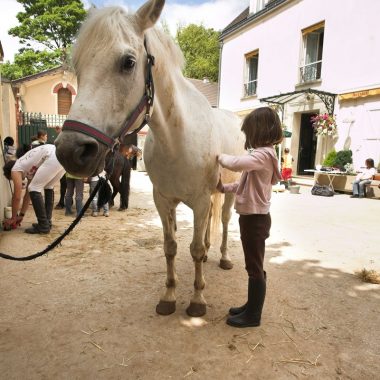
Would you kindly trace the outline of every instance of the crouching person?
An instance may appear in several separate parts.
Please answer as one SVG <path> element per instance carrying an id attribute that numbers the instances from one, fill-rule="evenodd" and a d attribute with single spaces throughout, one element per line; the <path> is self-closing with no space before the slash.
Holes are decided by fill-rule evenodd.
<path id="1" fill-rule="evenodd" d="M 10 161 L 4 166 L 3 170 L 6 178 L 13 181 L 14 186 L 14 190 L 12 198 L 12 217 L 8 222 L 13 225 L 14 224 L 19 225 L 28 208 L 30 198 L 38 223 L 34 223 L 31 228 L 27 228 L 25 232 L 31 234 L 46 234 L 50 232 L 52 223 L 51 221 L 54 202 L 54 186 L 60 179 L 63 175 L 65 171 L 57 159 L 55 154 L 56 146 L 51 144 L 45 144 L 37 147 L 29 151 L 15 161 Z M 22 186 L 24 178 L 28 178 L 28 186 L 22 201 Z M 22 204 L 20 209 L 21 199 Z"/>

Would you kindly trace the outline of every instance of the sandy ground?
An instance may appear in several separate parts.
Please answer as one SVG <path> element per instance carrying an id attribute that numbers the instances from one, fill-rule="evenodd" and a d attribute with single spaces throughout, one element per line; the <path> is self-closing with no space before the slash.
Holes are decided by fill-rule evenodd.
<path id="1" fill-rule="evenodd" d="M 229 247 L 234 266 L 229 272 L 218 268 L 219 257 L 218 244 L 212 246 L 205 266 L 207 313 L 204 318 L 190 318 L 184 313 L 192 294 L 194 275 L 192 260 L 188 248 L 192 237 L 191 214 L 184 205 L 178 209 L 178 249 L 177 268 L 180 281 L 177 292 L 177 312 L 167 317 L 156 315 L 155 308 L 164 286 L 166 269 L 163 254 L 160 222 L 152 200 L 150 181 L 144 172 L 132 172 L 130 209 L 123 213 L 112 209 L 110 218 L 87 216 L 58 248 L 45 257 L 29 262 L 0 261 L 0 379 L 7 379 L 333 379 L 380 379 L 380 285 L 362 283 L 352 273 L 361 268 L 380 270 L 379 254 L 380 240 L 379 227 L 380 201 L 367 199 L 350 199 L 346 194 L 327 198 L 311 196 L 309 188 L 301 188 L 301 194 L 278 193 L 273 195 L 272 214 L 273 223 L 272 234 L 267 244 L 266 267 L 268 274 L 268 289 L 262 324 L 259 328 L 237 329 L 227 326 L 225 320 L 228 307 L 245 302 L 247 281 L 239 239 L 237 215 L 231 221 Z M 55 211 L 53 231 L 47 236 L 28 236 L 20 230 L 0 233 L 0 252 L 23 256 L 40 250 L 63 232 L 71 220 L 61 211 Z M 30 211 L 22 227 L 28 227 L 34 218 Z"/>

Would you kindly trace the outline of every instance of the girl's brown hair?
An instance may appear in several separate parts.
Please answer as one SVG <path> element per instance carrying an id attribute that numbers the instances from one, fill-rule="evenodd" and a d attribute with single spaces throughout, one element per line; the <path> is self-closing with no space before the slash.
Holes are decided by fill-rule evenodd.
<path id="1" fill-rule="evenodd" d="M 366 163 L 367 168 L 374 168 L 374 160 L 371 158 L 369 158 L 365 160 L 365 165 Z"/>
<path id="2" fill-rule="evenodd" d="M 241 130 L 246 135 L 245 149 L 255 148 L 279 144 L 283 138 L 283 133 L 280 120 L 277 113 L 271 107 L 261 107 L 253 111 L 245 117 Z"/>

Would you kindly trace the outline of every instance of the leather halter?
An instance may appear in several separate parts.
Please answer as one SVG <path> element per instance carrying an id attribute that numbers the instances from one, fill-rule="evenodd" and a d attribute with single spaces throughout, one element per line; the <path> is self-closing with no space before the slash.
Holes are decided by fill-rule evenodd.
<path id="1" fill-rule="evenodd" d="M 155 63 L 155 57 L 148 52 L 146 42 L 146 38 L 144 38 L 144 45 L 147 55 L 146 74 L 144 94 L 137 106 L 127 119 L 124 125 L 118 133 L 111 137 L 99 130 L 89 125 L 75 120 L 70 119 L 66 119 L 61 130 L 67 130 L 79 132 L 90 136 L 94 138 L 99 142 L 111 149 L 122 142 L 125 136 L 137 133 L 149 122 L 151 109 L 154 99 L 154 85 L 152 73 L 152 67 Z M 129 131 L 139 117 L 144 111 L 145 109 L 145 115 L 143 120 L 139 127 L 130 132 Z"/>

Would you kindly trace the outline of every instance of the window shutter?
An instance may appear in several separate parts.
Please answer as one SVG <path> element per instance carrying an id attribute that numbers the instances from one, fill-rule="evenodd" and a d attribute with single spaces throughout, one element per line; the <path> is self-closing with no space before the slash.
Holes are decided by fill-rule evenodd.
<path id="1" fill-rule="evenodd" d="M 66 88 L 61 88 L 58 92 L 58 114 L 63 115 L 67 115 L 69 112 L 72 102 L 72 95 L 70 91 Z"/>

